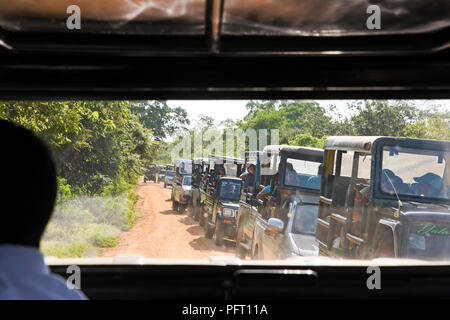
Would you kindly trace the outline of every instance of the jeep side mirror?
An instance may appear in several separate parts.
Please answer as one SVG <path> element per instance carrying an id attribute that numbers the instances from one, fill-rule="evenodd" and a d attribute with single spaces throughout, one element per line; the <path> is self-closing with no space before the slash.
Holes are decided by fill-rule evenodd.
<path id="1" fill-rule="evenodd" d="M 268 220 L 268 224 L 265 230 L 265 234 L 268 235 L 276 235 L 282 233 L 284 228 L 284 223 L 282 220 L 275 218 L 271 218 Z"/>

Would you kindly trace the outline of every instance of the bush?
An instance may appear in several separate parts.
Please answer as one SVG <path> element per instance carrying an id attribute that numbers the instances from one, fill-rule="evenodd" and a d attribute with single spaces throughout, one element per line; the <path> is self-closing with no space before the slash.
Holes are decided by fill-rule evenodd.
<path id="1" fill-rule="evenodd" d="M 57 177 L 57 202 L 62 202 L 72 197 L 72 189 L 70 185 L 68 184 L 66 179 L 65 178 Z"/>
<path id="2" fill-rule="evenodd" d="M 98 235 L 93 238 L 92 237 L 92 242 L 95 246 L 103 248 L 108 247 L 113 247 L 117 246 L 117 239 L 116 237 L 105 235 L 107 236 Z"/>

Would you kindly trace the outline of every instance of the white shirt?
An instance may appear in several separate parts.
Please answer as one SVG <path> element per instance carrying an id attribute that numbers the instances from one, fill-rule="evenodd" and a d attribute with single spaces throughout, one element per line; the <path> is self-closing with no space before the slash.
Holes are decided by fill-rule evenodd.
<path id="1" fill-rule="evenodd" d="M 15 245 L 4 244 L 0 246 L 0 300 L 10 299 L 13 300 L 20 300 L 24 299 L 31 300 L 48 300 L 52 299 L 67 300 L 85 300 L 86 298 L 81 291 L 67 288 L 65 279 L 57 275 L 51 274 L 49 269 L 45 263 L 44 258 L 40 251 L 37 248 Z"/>

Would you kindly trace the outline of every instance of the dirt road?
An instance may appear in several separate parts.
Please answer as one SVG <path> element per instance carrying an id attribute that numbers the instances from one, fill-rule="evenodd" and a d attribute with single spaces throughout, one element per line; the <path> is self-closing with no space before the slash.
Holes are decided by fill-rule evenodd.
<path id="1" fill-rule="evenodd" d="M 138 254 L 143 255 L 148 258 L 170 258 L 193 259 L 202 259 L 211 256 L 234 256 L 234 247 L 229 245 L 219 247 L 214 244 L 213 240 L 205 238 L 203 228 L 195 221 L 186 214 L 180 214 L 173 212 L 170 198 L 171 188 L 164 189 L 162 184 L 156 184 L 152 182 L 145 183 L 141 182 L 135 192 L 141 197 L 137 204 L 141 216 L 131 230 L 122 233 L 119 237 L 118 246 L 111 248 L 104 249 L 99 255 L 103 257 L 113 257 L 120 254 Z"/>

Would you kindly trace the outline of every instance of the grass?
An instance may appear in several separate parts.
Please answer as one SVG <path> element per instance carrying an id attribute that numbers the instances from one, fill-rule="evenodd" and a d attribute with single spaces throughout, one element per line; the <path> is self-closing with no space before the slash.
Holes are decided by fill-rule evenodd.
<path id="1" fill-rule="evenodd" d="M 135 206 L 136 202 L 139 200 L 139 196 L 135 194 L 130 190 L 119 196 L 73 197 L 57 205 L 51 220 L 46 229 L 41 245 L 41 249 L 44 255 L 49 256 L 54 256 L 61 258 L 96 256 L 101 248 L 114 247 L 118 245 L 118 236 L 121 231 L 129 230 L 134 224 L 139 216 L 139 213 Z"/>
<path id="2" fill-rule="evenodd" d="M 85 252 L 89 250 L 89 244 L 85 243 L 72 244 L 68 245 L 54 244 L 45 244 L 45 243 L 41 245 L 41 250 L 44 256 L 54 256 L 59 258 L 78 257 L 82 257 Z"/>

